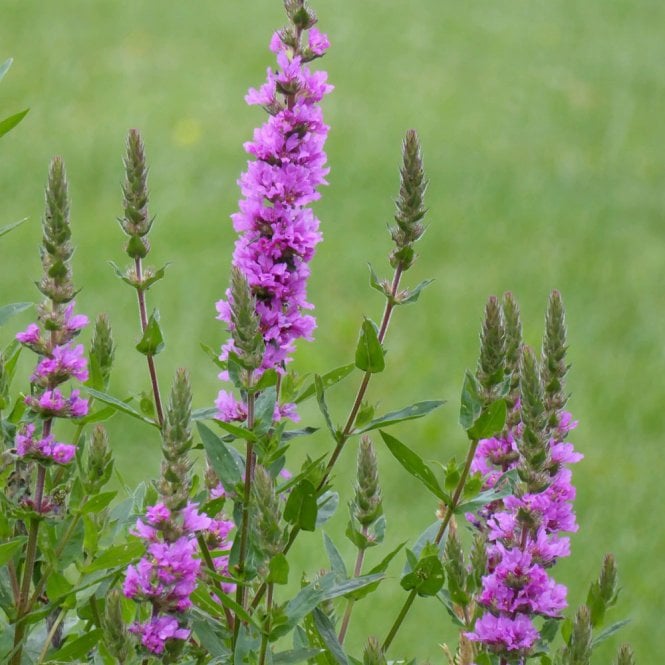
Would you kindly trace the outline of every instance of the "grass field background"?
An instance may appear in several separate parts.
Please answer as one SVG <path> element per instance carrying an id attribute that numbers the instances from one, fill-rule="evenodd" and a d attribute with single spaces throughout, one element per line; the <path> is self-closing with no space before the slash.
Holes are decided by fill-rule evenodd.
<path id="1" fill-rule="evenodd" d="M 295 366 L 304 371 L 323 371 L 351 360 L 362 315 L 380 317 L 381 298 L 367 287 L 367 261 L 387 277 L 387 231 L 397 190 L 400 142 L 407 127 L 419 129 L 430 179 L 428 231 L 418 248 L 421 256 L 404 283 L 436 278 L 417 305 L 398 311 L 388 335 L 388 369 L 373 381 L 368 395 L 386 410 L 428 397 L 448 399 L 448 404 L 427 419 L 394 430 L 429 460 L 464 455 L 464 436 L 457 424 L 458 397 L 464 370 L 475 363 L 483 304 L 489 294 L 512 290 L 521 303 L 527 342 L 539 346 L 547 294 L 556 286 L 567 304 L 570 339 L 570 407 L 580 424 L 572 439 L 586 458 L 575 470 L 579 532 L 573 538 L 573 557 L 557 565 L 556 577 L 569 585 L 571 606 L 581 603 L 606 551 L 616 553 L 624 590 L 613 618 L 629 616 L 633 622 L 596 654 L 596 663 L 609 663 L 619 640 L 633 641 L 639 663 L 659 663 L 665 583 L 665 547 L 663 462 L 665 219 L 665 5 L 657 0 L 488 0 L 320 1 L 315 6 L 333 47 L 323 63 L 337 89 L 328 99 L 330 183 L 316 207 L 326 237 L 313 264 L 310 294 L 320 323 L 315 345 L 300 344 Z M 142 129 L 151 167 L 152 212 L 156 214 L 150 263 L 173 261 L 166 279 L 149 292 L 149 303 L 161 311 L 168 347 L 156 361 L 165 391 L 177 366 L 191 368 L 197 407 L 211 404 L 219 387 L 215 370 L 198 347 L 201 340 L 216 347 L 226 338 L 213 307 L 226 288 L 233 237 L 229 216 L 237 207 L 236 179 L 247 160 L 241 146 L 264 116 L 243 104 L 246 88 L 260 84 L 273 57 L 266 47 L 272 30 L 284 24 L 279 0 L 160 2 L 6 0 L 1 10 L 0 61 L 12 55 L 16 62 L 0 87 L 0 116 L 31 106 L 27 120 L 0 143 L 0 225 L 28 215 L 31 220 L 1 241 L 0 303 L 37 299 L 39 223 L 47 165 L 52 154 L 63 154 L 69 170 L 76 251 L 74 263 L 81 312 L 108 312 L 119 344 L 111 392 L 122 397 L 149 388 L 143 360 L 133 349 L 138 324 L 133 292 L 115 279 L 106 261 L 124 262 L 119 225 L 123 142 L 129 126 Z M 436 507 L 381 449 L 389 545 L 413 537 L 429 523 Z M 109 423 L 121 473 L 132 483 L 158 473 L 159 445 L 154 434 L 117 417 Z M 453 637 L 443 608 L 431 599 L 415 605 L 392 653 L 442 659 L 437 643 Z M 359 606 L 348 644 L 357 655 L 364 634 L 384 636 L 405 594 L 398 585 L 399 562 L 380 592 Z M 295 555 L 311 573 L 326 564 L 319 539 L 304 535 Z M 330 394 L 336 420 L 344 420 L 358 376 Z M 339 474 L 343 503 L 350 499 L 355 454 L 351 445 L 342 457 Z M 294 461 L 331 448 L 322 433 L 294 445 Z M 0 331 L 2 343 L 30 319 L 28 312 Z M 317 412 L 309 406 L 302 412 L 304 423 L 321 425 Z M 346 518 L 342 508 L 328 530 L 341 534 Z M 354 548 L 342 543 L 350 567 Z"/>

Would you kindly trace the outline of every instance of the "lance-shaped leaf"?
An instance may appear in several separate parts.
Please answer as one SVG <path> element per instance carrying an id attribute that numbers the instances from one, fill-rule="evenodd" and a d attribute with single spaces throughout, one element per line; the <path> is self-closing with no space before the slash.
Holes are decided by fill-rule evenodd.
<path id="1" fill-rule="evenodd" d="M 255 416 L 254 425 L 254 431 L 260 436 L 267 433 L 272 426 L 274 417 L 275 406 L 277 397 L 276 388 L 273 386 L 262 391 L 256 400 L 254 416 Z"/>
<path id="2" fill-rule="evenodd" d="M 11 57 L 6 60 L 0 65 L 0 82 L 4 77 L 5 75 L 12 65 L 13 61 L 13 57 L 12 59 Z"/>
<path id="3" fill-rule="evenodd" d="M 345 564 L 341 555 L 333 542 L 325 532 L 323 532 L 324 544 L 331 568 L 332 572 L 342 578 L 346 578 L 348 575 Z M 382 572 L 381 570 L 376 572 Z"/>
<path id="4" fill-rule="evenodd" d="M 420 295 L 422 291 L 434 281 L 433 279 L 429 279 L 421 282 L 414 288 L 406 291 L 397 299 L 396 304 L 401 305 L 414 303 L 418 300 Z"/>
<path id="5" fill-rule="evenodd" d="M 159 323 L 159 313 L 156 308 L 150 316 L 149 320 L 141 340 L 136 346 L 136 350 L 147 356 L 155 356 L 163 350 L 164 346 L 164 338 Z"/>
<path id="6" fill-rule="evenodd" d="M 27 539 L 25 536 L 20 536 L 0 545 L 0 566 L 4 566 L 24 545 Z"/>
<path id="7" fill-rule="evenodd" d="M 459 504 L 455 510 L 455 514 L 461 514 L 473 512 L 493 502 L 514 494 L 516 484 L 518 480 L 518 474 L 516 469 L 504 473 L 496 483 L 494 487 L 480 493 L 476 496 Z"/>
<path id="8" fill-rule="evenodd" d="M 387 555 L 375 566 L 367 573 L 370 575 L 384 573 L 393 559 L 401 550 L 405 544 L 405 541 L 399 545 Z M 357 601 L 376 590 L 382 580 L 378 580 L 361 589 L 348 594 L 347 597 Z"/>
<path id="9" fill-rule="evenodd" d="M 396 411 L 390 412 L 378 418 L 372 420 L 368 423 L 354 430 L 352 434 L 358 434 L 385 427 L 401 422 L 420 418 L 426 415 L 435 409 L 443 405 L 446 401 L 438 400 L 428 400 L 413 404 Z"/>
<path id="10" fill-rule="evenodd" d="M 26 116 L 30 109 L 26 109 L 10 116 L 1 121 L 0 122 L 0 137 L 6 134 L 17 125 L 21 122 L 22 119 Z"/>
<path id="11" fill-rule="evenodd" d="M 125 544 L 114 546 L 107 549 L 91 563 L 84 568 L 84 572 L 89 573 L 104 570 L 118 566 L 123 566 L 132 562 L 144 553 L 146 544 L 139 540 L 133 540 Z"/>
<path id="12" fill-rule="evenodd" d="M 450 503 L 450 497 L 441 487 L 436 477 L 433 472 L 420 456 L 403 443 L 396 438 L 380 430 L 380 434 L 388 448 L 395 458 L 404 468 L 408 473 L 417 479 L 435 496 L 446 504 Z"/>
<path id="13" fill-rule="evenodd" d="M 321 381 L 324 391 L 341 381 L 355 369 L 355 364 L 351 363 L 334 369 L 320 376 Z M 309 385 L 300 392 L 293 401 L 298 404 L 310 398 L 316 394 L 316 390 L 315 379 L 313 379 Z"/>
<path id="14" fill-rule="evenodd" d="M 477 379 L 468 369 L 465 374 L 465 378 L 462 390 L 460 412 L 460 423 L 465 430 L 469 431 L 480 416 L 482 411 L 483 403 L 480 395 L 481 389 Z"/>
<path id="15" fill-rule="evenodd" d="M 320 410 L 324 417 L 327 426 L 334 439 L 337 441 L 339 440 L 338 433 L 332 421 L 327 404 L 325 400 L 325 393 L 322 379 L 319 375 L 315 375 L 315 385 L 317 401 Z"/>
<path id="16" fill-rule="evenodd" d="M 118 411 L 124 413 L 153 426 L 159 427 L 158 423 L 151 419 L 146 417 L 127 403 L 109 394 L 96 390 L 92 388 L 86 387 L 86 390 L 89 395 L 113 408 Z"/>
<path id="17" fill-rule="evenodd" d="M 30 302 L 20 302 L 16 303 L 10 304 L 0 307 L 0 325 L 4 325 L 7 321 L 17 314 L 24 311 L 29 308 L 34 304 Z"/>
<path id="18" fill-rule="evenodd" d="M 210 463 L 213 469 L 227 491 L 232 491 L 235 486 L 242 481 L 243 473 L 244 470 L 234 454 L 230 451 L 225 442 L 204 424 L 198 421 L 196 424 Z"/>
<path id="19" fill-rule="evenodd" d="M 54 662 L 82 662 L 84 658 L 102 638 L 104 632 L 100 629 L 94 629 L 72 640 L 67 640 L 64 646 L 49 656 L 49 661 Z"/>
<path id="20" fill-rule="evenodd" d="M 378 337 L 378 330 L 376 324 L 368 318 L 365 318 L 362 325 L 355 356 L 355 365 L 362 371 L 373 373 L 380 373 L 385 367 L 384 351 Z"/>
<path id="21" fill-rule="evenodd" d="M 444 581 L 444 570 L 439 555 L 438 547 L 431 543 L 424 547 L 420 557 L 414 565 L 412 570 L 403 577 L 400 584 L 407 591 L 414 590 L 421 596 L 435 596 L 442 588 Z"/>
<path id="22" fill-rule="evenodd" d="M 28 218 L 26 217 L 16 222 L 0 227 L 0 237 L 1 237 L 10 232 L 14 229 L 26 222 Z"/>
<path id="23" fill-rule="evenodd" d="M 335 627 L 325 613 L 318 608 L 315 608 L 312 614 L 314 620 L 314 624 L 318 633 L 329 652 L 339 665 L 348 665 L 348 659 L 345 654 L 343 648 L 338 639 Z"/>

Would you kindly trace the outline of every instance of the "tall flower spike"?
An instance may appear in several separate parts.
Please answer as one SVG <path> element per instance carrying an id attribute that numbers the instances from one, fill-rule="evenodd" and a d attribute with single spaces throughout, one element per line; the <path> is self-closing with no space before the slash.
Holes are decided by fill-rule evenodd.
<path id="1" fill-rule="evenodd" d="M 506 398 L 508 409 L 507 428 L 514 427 L 518 424 L 520 417 L 517 407 L 519 398 L 519 371 L 522 341 L 522 327 L 519 306 L 512 293 L 508 292 L 503 295 L 502 310 L 505 332 L 505 373 L 510 376 L 510 387 Z"/>
<path id="2" fill-rule="evenodd" d="M 422 222 L 427 210 L 424 204 L 424 197 L 428 182 L 424 173 L 421 148 L 417 132 L 412 129 L 407 131 L 403 144 L 403 162 L 400 172 L 400 192 L 396 202 L 395 220 L 397 225 L 391 229 L 392 238 L 396 245 L 396 249 L 391 253 L 391 265 L 396 268 L 399 264 L 402 270 L 407 270 L 413 263 L 416 257 L 412 245 L 423 235 L 425 228 Z"/>
<path id="3" fill-rule="evenodd" d="M 124 231 L 130 237 L 126 249 L 128 255 L 133 259 L 145 257 L 149 250 L 149 243 L 145 237 L 150 230 L 153 220 L 148 217 L 148 205 L 147 170 L 144 146 L 138 129 L 131 129 L 128 135 L 124 162 L 125 166 L 125 181 L 122 188 L 124 197 L 124 217 L 119 220 Z"/>
<path id="4" fill-rule="evenodd" d="M 367 527 L 377 520 L 382 513 L 382 504 L 381 491 L 379 486 L 378 465 L 375 450 L 369 437 L 363 436 L 359 447 L 357 461 L 357 480 L 353 512 L 354 516 L 363 527 Z"/>
<path id="5" fill-rule="evenodd" d="M 75 296 L 69 261 L 73 253 L 73 248 L 70 241 L 71 233 L 69 222 L 69 207 L 68 188 L 65 167 L 62 158 L 54 157 L 50 165 L 47 188 L 45 193 L 46 207 L 43 223 L 43 236 L 41 254 L 44 275 L 38 285 L 41 292 L 55 304 L 68 303 Z"/>
<path id="6" fill-rule="evenodd" d="M 560 293 L 555 290 L 551 293 L 548 303 L 545 324 L 545 332 L 542 351 L 543 363 L 542 372 L 545 395 L 545 402 L 548 414 L 548 423 L 551 429 L 555 429 L 558 423 L 556 417 L 557 412 L 564 408 L 568 397 L 565 391 L 565 377 L 569 368 L 566 363 L 567 341 L 567 334 L 565 320 L 565 310 Z"/>
<path id="7" fill-rule="evenodd" d="M 314 317 L 303 312 L 313 307 L 307 300 L 306 287 L 310 271 L 309 264 L 320 241 L 319 222 L 309 205 L 320 197 L 319 187 L 326 184 L 327 167 L 324 147 L 329 127 L 324 123 L 320 102 L 332 89 L 324 72 L 310 70 L 305 61 L 322 56 L 329 45 L 327 38 L 314 27 L 316 16 L 302 0 L 288 0 L 285 5 L 291 25 L 273 35 L 269 48 L 277 55 L 278 70 L 269 69 L 266 83 L 259 90 L 251 89 L 246 96 L 247 104 L 262 106 L 270 114 L 265 123 L 254 132 L 253 140 L 245 144 L 245 150 L 252 158 L 238 181 L 242 194 L 238 212 L 231 216 L 238 235 L 232 263 L 246 278 L 255 301 L 255 308 L 264 345 L 259 372 L 269 369 L 283 372 L 299 338 L 311 339 L 315 324 Z M 222 420 L 244 420 L 246 408 L 225 391 L 220 391 L 217 403 Z M 233 331 L 232 288 L 228 288 L 225 299 L 216 304 L 220 317 Z M 229 352 L 240 352 L 233 337 L 222 348 L 220 358 L 225 361 Z"/>
<path id="8" fill-rule="evenodd" d="M 108 386 L 115 353 L 115 349 L 110 322 L 106 314 L 100 314 L 96 320 L 89 352 L 90 370 L 91 375 L 97 378 L 101 389 L 105 390 Z"/>
<path id="9" fill-rule="evenodd" d="M 491 295 L 486 304 L 484 320 L 480 339 L 481 343 L 479 360 L 476 374 L 479 381 L 484 390 L 486 403 L 492 402 L 497 396 L 497 389 L 501 384 L 504 378 L 505 358 L 505 333 L 502 314 L 498 299 Z"/>
<path id="10" fill-rule="evenodd" d="M 592 633 L 589 609 L 585 606 L 581 606 L 578 610 L 574 619 L 572 632 L 567 646 L 562 649 L 561 656 L 561 665 L 589 665 L 591 661 L 592 645 Z"/>
<path id="11" fill-rule="evenodd" d="M 262 551 L 270 558 L 281 552 L 285 544 L 285 533 L 280 527 L 281 514 L 278 499 L 275 493 L 273 479 L 263 466 L 257 465 L 255 469 L 252 489 L 254 496 L 253 507 L 256 513 L 256 517 L 253 521 L 255 536 L 254 540 Z"/>

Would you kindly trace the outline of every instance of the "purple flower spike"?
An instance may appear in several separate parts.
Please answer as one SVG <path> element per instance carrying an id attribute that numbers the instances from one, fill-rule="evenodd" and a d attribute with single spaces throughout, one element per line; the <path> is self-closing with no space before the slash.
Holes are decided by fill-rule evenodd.
<path id="1" fill-rule="evenodd" d="M 332 89 L 325 72 L 310 70 L 305 61 L 323 55 L 329 45 L 328 38 L 314 27 L 309 30 L 308 46 L 286 44 L 281 32 L 274 33 L 269 47 L 277 56 L 278 71 L 268 70 L 266 83 L 259 89 L 250 89 L 246 97 L 247 104 L 264 106 L 270 113 L 268 120 L 254 132 L 253 140 L 245 144 L 245 151 L 253 157 L 238 182 L 243 196 L 239 203 L 239 211 L 231 217 L 238 234 L 232 264 L 245 275 L 256 302 L 256 309 L 265 345 L 260 371 L 273 368 L 282 374 L 295 348 L 295 341 L 300 338 L 311 340 L 316 325 L 314 317 L 304 312 L 314 307 L 307 301 L 306 289 L 310 262 L 321 239 L 318 219 L 308 206 L 320 197 L 319 188 L 326 183 L 327 168 L 324 147 L 328 132 L 319 103 Z M 218 417 L 224 421 L 245 420 L 246 408 L 225 391 L 221 391 L 217 400 Z M 219 318 L 232 327 L 230 300 L 232 295 L 229 289 L 224 300 L 217 304 Z M 295 407 L 289 404 L 276 413 L 276 418 L 296 418 Z M 235 348 L 232 339 L 222 347 L 221 358 L 225 359 Z"/>

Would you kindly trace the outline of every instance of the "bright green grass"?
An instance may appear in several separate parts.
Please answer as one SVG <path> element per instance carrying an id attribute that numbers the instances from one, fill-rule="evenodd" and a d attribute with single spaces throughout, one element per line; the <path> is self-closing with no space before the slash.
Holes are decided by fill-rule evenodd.
<path id="1" fill-rule="evenodd" d="M 400 140 L 408 126 L 421 132 L 429 177 L 429 230 L 419 247 L 421 258 L 405 282 L 436 278 L 418 305 L 398 312 L 388 338 L 388 370 L 371 385 L 370 396 L 387 410 L 422 398 L 443 397 L 451 402 L 427 421 L 395 430 L 428 458 L 462 457 L 464 443 L 455 418 L 463 370 L 475 362 L 477 331 L 486 295 L 512 289 L 522 304 L 527 341 L 539 345 L 546 294 L 557 286 L 567 302 L 571 349 L 570 406 L 581 423 L 573 438 L 586 457 L 575 473 L 580 531 L 573 539 L 574 558 L 557 566 L 557 577 L 569 585 L 572 605 L 581 602 L 606 550 L 616 553 L 624 589 L 616 618 L 631 615 L 632 623 L 618 638 L 633 641 L 640 663 L 659 662 L 665 584 L 662 444 L 665 361 L 661 330 L 665 310 L 662 225 L 665 206 L 665 82 L 665 6 L 660 0 L 487 0 L 321 1 L 316 8 L 334 46 L 324 63 L 337 90 L 325 104 L 329 125 L 330 186 L 317 206 L 326 236 L 314 264 L 310 292 L 320 324 L 316 345 L 301 344 L 296 366 L 319 372 L 350 360 L 361 315 L 380 316 L 381 299 L 365 287 L 367 261 L 386 274 L 387 234 L 396 189 Z M 152 211 L 157 214 L 150 259 L 155 265 L 174 260 L 167 279 L 150 292 L 150 305 L 159 305 L 169 344 L 157 363 L 165 389 L 178 365 L 192 369 L 196 406 L 210 405 L 218 388 L 215 370 L 197 347 L 200 339 L 217 347 L 225 333 L 214 319 L 214 304 L 226 287 L 233 237 L 229 219 L 239 197 L 235 181 L 245 162 L 242 144 L 263 116 L 242 103 L 247 86 L 260 84 L 271 57 L 266 44 L 272 30 L 283 23 L 278 0 L 197 3 L 11 0 L 2 6 L 1 59 L 13 55 L 16 64 L 0 87 L 0 115 L 32 106 L 25 123 L 0 143 L 0 225 L 29 214 L 31 222 L 2 240 L 1 302 L 34 299 L 42 192 L 49 156 L 62 153 L 69 168 L 77 252 L 74 259 L 81 312 L 108 311 L 119 340 L 113 392 L 122 396 L 148 388 L 144 365 L 132 348 L 137 324 L 133 293 L 114 278 L 105 260 L 123 261 L 121 234 L 114 220 L 120 213 L 121 153 L 127 128 L 142 128 L 151 164 Z M 409 538 L 431 521 L 435 505 L 384 453 L 381 458 L 391 544 Z M 118 418 L 109 423 L 122 474 L 132 483 L 158 473 L 158 442 L 154 435 Z M 436 644 L 452 636 L 444 610 L 434 601 L 419 601 L 392 652 L 442 658 Z M 364 634 L 384 636 L 402 598 L 395 565 L 379 596 L 359 604 L 349 643 L 356 654 Z M 310 572 L 325 564 L 319 540 L 304 535 L 296 554 Z M 344 503 L 349 499 L 354 452 L 346 451 L 339 472 Z M 324 435 L 297 444 L 297 456 L 330 448 Z M 352 397 L 340 389 L 331 398 L 337 420 L 342 420 Z M 30 318 L 24 315 L 1 333 L 4 341 Z M 599 650 L 596 662 L 611 662 L 611 648 Z M 341 532 L 345 518 L 342 510 L 329 529 Z M 304 421 L 319 423 L 314 409 L 303 410 Z M 352 547 L 344 549 L 351 566 Z"/>

